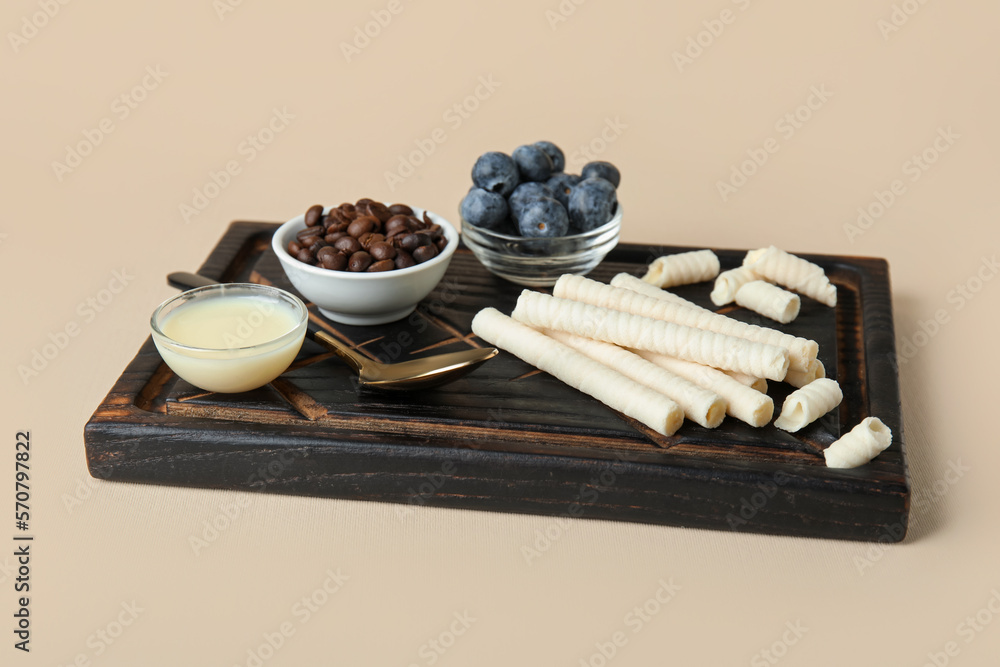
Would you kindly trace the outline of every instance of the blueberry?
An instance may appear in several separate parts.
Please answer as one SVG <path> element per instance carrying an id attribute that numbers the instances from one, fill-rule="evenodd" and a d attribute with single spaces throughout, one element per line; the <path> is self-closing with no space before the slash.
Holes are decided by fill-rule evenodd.
<path id="1" fill-rule="evenodd" d="M 503 152 L 486 152 L 478 158 L 472 170 L 472 178 L 475 185 L 480 188 L 506 197 L 511 194 L 519 182 L 518 168 L 513 159 Z"/>
<path id="2" fill-rule="evenodd" d="M 563 151 L 553 143 L 548 141 L 539 141 L 532 144 L 536 147 L 540 149 L 548 155 L 552 163 L 554 172 L 562 172 L 565 167 L 565 157 Z"/>
<path id="3" fill-rule="evenodd" d="M 538 197 L 525 204 L 517 224 L 523 237 L 558 237 L 567 235 L 569 227 L 569 218 L 565 208 L 556 200 L 550 197 Z"/>
<path id="4" fill-rule="evenodd" d="M 574 186 L 582 180 L 581 176 L 563 173 L 562 172 L 554 174 L 545 184 L 553 191 L 553 196 L 565 206 L 568 206 L 568 200 L 569 194 L 573 186 Z"/>
<path id="5" fill-rule="evenodd" d="M 496 229 L 508 218 L 508 205 L 506 200 L 502 195 L 478 188 L 473 188 L 465 197 L 461 204 L 460 212 L 463 219 L 471 224 L 481 228 Z"/>
<path id="6" fill-rule="evenodd" d="M 535 145 L 523 145 L 515 149 L 512 154 L 513 159 L 517 166 L 522 181 L 545 182 L 551 176 L 554 170 L 552 161 L 549 155 Z"/>
<path id="7" fill-rule="evenodd" d="M 553 191 L 544 183 L 528 182 L 519 185 L 511 195 L 508 201 L 511 216 L 516 222 L 524 205 L 530 201 L 542 197 L 552 198 L 554 195 Z"/>
<path id="8" fill-rule="evenodd" d="M 619 170 L 611 162 L 598 161 L 587 163 L 583 168 L 581 176 L 585 179 L 593 177 L 599 177 L 604 179 L 612 184 L 616 188 L 620 185 L 621 177 Z"/>
<path id="9" fill-rule="evenodd" d="M 582 232 L 593 230 L 607 223 L 613 216 L 617 207 L 617 197 L 615 187 L 604 178 L 592 177 L 580 181 L 571 191 L 567 208 L 572 226 Z"/>

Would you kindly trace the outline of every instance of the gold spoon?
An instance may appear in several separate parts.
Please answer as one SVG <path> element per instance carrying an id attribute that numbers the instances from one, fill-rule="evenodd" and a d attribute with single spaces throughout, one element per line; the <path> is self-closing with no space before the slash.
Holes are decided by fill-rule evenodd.
<path id="1" fill-rule="evenodd" d="M 433 387 L 455 380 L 498 354 L 497 348 L 476 348 L 457 352 L 434 355 L 397 363 L 382 363 L 371 359 L 346 346 L 317 325 L 310 319 L 307 326 L 308 335 L 315 341 L 337 355 L 358 373 L 360 387 L 383 390 L 409 390 Z M 168 275 L 168 283 L 177 288 L 186 290 L 213 284 L 217 281 L 195 273 L 176 272 Z"/>

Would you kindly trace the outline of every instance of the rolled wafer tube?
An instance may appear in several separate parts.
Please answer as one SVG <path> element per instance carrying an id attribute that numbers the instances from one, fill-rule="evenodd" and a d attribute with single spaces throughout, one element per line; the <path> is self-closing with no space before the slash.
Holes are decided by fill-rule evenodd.
<path id="1" fill-rule="evenodd" d="M 762 393 L 766 393 L 768 389 L 768 385 L 765 379 L 752 376 L 746 374 L 733 371 L 722 371 L 724 372 L 735 380 Z M 790 369 L 789 374 L 793 372 Z"/>
<path id="2" fill-rule="evenodd" d="M 798 388 L 801 388 L 819 378 L 825 378 L 825 367 L 821 361 L 817 359 L 812 363 L 806 372 L 789 370 L 784 381 L 789 384 Z"/>
<path id="3" fill-rule="evenodd" d="M 827 466 L 833 468 L 853 468 L 866 464 L 891 445 L 892 439 L 892 432 L 879 418 L 870 417 L 865 419 L 850 431 L 824 450 L 824 456 Z"/>
<path id="4" fill-rule="evenodd" d="M 650 284 L 636 277 L 626 273 L 618 273 L 611 281 L 611 286 L 619 288 L 626 289 L 648 296 L 662 300 L 671 302 L 704 312 L 712 313 L 713 311 L 698 305 L 673 293 Z"/>
<path id="5" fill-rule="evenodd" d="M 704 388 L 721 396 L 727 403 L 727 414 L 755 427 L 762 427 L 770 423 L 774 410 L 774 403 L 770 397 L 734 380 L 723 372 L 713 368 L 654 353 L 638 352 L 641 357 Z"/>
<path id="6" fill-rule="evenodd" d="M 729 336 L 734 336 L 758 343 L 780 347 L 788 351 L 789 367 L 806 371 L 818 353 L 818 344 L 813 341 L 797 337 L 772 329 L 749 324 L 699 308 L 691 308 L 682 304 L 602 283 L 580 276 L 563 275 L 556 283 L 553 293 L 558 297 L 696 328 Z M 750 372 L 759 378 L 763 375 Z"/>
<path id="7" fill-rule="evenodd" d="M 656 259 L 650 264 L 642 280 L 650 284 L 661 288 L 707 281 L 716 277 L 721 269 L 717 256 L 710 250 L 700 250 L 663 256 Z"/>
<path id="8" fill-rule="evenodd" d="M 761 278 L 755 272 L 745 267 L 739 267 L 721 273 L 717 276 L 713 290 L 710 295 L 712 302 L 717 306 L 722 306 L 734 302 L 737 291 L 745 284 Z"/>
<path id="9" fill-rule="evenodd" d="M 722 422 L 727 412 L 726 401 L 716 393 L 646 360 L 639 355 L 612 344 L 559 331 L 545 330 L 546 334 L 594 360 L 613 368 L 624 375 L 670 398 L 682 408 L 686 417 L 706 428 L 715 428 Z"/>
<path id="10" fill-rule="evenodd" d="M 786 325 L 798 316 L 800 309 L 800 300 L 798 296 L 767 282 L 759 280 L 755 280 L 745 284 L 737 291 L 735 300 L 738 305 Z"/>
<path id="11" fill-rule="evenodd" d="M 832 307 L 836 305 L 837 299 L 836 286 L 830 283 L 822 267 L 772 246 L 748 252 L 742 264 L 767 280 L 780 284 Z"/>
<path id="12" fill-rule="evenodd" d="M 780 380 L 787 374 L 788 354 L 786 349 L 708 331 L 552 296 L 524 289 L 519 298 L 511 317 L 537 328 L 559 330 L 627 347 L 652 351 L 728 370 L 735 370 L 757 376 Z M 644 297 L 622 290 L 639 298 Z"/>
<path id="13" fill-rule="evenodd" d="M 774 423 L 777 428 L 791 432 L 797 432 L 820 417 L 826 414 L 839 405 L 843 399 L 843 395 L 838 383 L 832 379 L 820 378 L 791 393 L 784 402 L 779 418 Z"/>
<path id="14" fill-rule="evenodd" d="M 677 404 L 665 396 L 580 353 L 528 326 L 512 319 L 493 308 L 487 308 L 477 313 L 472 322 L 472 330 L 476 335 L 494 345 L 509 352 L 575 388 L 664 435 L 672 435 L 683 422 L 683 412 Z"/>

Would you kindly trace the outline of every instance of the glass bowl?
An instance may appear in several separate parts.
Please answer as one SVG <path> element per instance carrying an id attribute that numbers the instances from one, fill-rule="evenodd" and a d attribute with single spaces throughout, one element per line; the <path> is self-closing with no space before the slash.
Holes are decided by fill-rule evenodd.
<path id="1" fill-rule="evenodd" d="M 252 390 L 265 385 L 285 371 L 299 352 L 306 332 L 308 312 L 303 302 L 294 295 L 275 287 L 246 283 L 211 285 L 187 291 L 166 300 L 153 313 L 150 324 L 154 343 L 165 363 L 179 376 L 200 389 L 222 393 L 234 393 Z"/>
<path id="2" fill-rule="evenodd" d="M 490 272 L 502 278 L 521 285 L 533 287 L 552 286 L 562 274 L 584 275 L 592 271 L 618 243 L 623 212 L 620 203 L 613 218 L 603 226 L 584 233 L 552 238 L 533 238 L 506 234 L 474 226 L 462 219 L 462 238 L 464 243 Z"/>

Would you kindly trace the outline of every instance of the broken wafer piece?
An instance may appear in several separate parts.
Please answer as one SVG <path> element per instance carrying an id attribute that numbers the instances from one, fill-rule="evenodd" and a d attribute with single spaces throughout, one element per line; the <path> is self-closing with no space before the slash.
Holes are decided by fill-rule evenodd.
<path id="1" fill-rule="evenodd" d="M 754 280 L 743 285 L 736 293 L 735 300 L 738 305 L 783 324 L 789 323 L 798 316 L 800 309 L 800 300 L 798 296 L 777 286 L 761 280 Z"/>
<path id="2" fill-rule="evenodd" d="M 683 411 L 674 401 L 536 330 L 501 313 L 493 308 L 487 308 L 477 313 L 472 322 L 472 329 L 475 334 L 495 346 L 505 350 L 573 387 L 593 397 L 612 408 L 642 423 L 660 434 L 673 435 L 683 422 Z"/>
<path id="3" fill-rule="evenodd" d="M 788 351 L 783 348 L 669 322 L 535 292 L 523 290 L 511 317 L 537 328 L 564 331 L 630 348 L 652 351 L 727 370 L 735 370 L 756 376 L 779 380 L 785 377 L 789 365 Z M 621 290 L 640 299 L 645 298 L 640 295 Z"/>
<path id="4" fill-rule="evenodd" d="M 727 402 L 716 393 L 665 369 L 645 359 L 641 356 L 612 344 L 558 331 L 545 330 L 546 334 L 594 360 L 612 368 L 632 379 L 659 392 L 676 402 L 683 410 L 686 417 L 706 428 L 715 428 L 722 422 L 727 412 Z"/>
<path id="5" fill-rule="evenodd" d="M 843 399 L 843 394 L 837 382 L 828 378 L 819 378 L 790 394 L 784 402 L 780 416 L 774 423 L 777 428 L 790 432 L 796 432 L 837 407 Z"/>
<path id="6" fill-rule="evenodd" d="M 756 273 L 745 267 L 739 267 L 722 272 L 716 278 L 713 290 L 710 295 L 712 302 L 717 306 L 722 306 L 734 302 L 737 291 L 748 282 L 761 279 Z"/>
<path id="7" fill-rule="evenodd" d="M 695 283 L 711 280 L 719 274 L 720 264 L 716 254 L 710 250 L 699 250 L 663 256 L 656 259 L 648 266 L 647 271 L 642 280 L 654 286 L 662 288 Z"/>
<path id="8" fill-rule="evenodd" d="M 560 277 L 553 289 L 554 296 L 620 311 L 725 335 L 738 337 L 757 343 L 779 347 L 788 351 L 789 369 L 807 370 L 818 353 L 818 344 L 813 341 L 797 337 L 772 329 L 744 323 L 699 307 L 692 308 L 675 300 L 649 296 L 645 293 L 602 283 L 581 276 L 565 275 Z M 709 365 L 715 364 L 694 359 L 688 359 Z M 759 374 L 748 372 L 757 377 L 765 377 Z M 633 281 L 623 280 L 624 285 Z M 663 294 L 670 294 L 662 290 L 657 290 Z M 729 368 L 724 370 L 743 370 Z"/>
<path id="9" fill-rule="evenodd" d="M 743 266 L 750 269 L 765 279 L 810 297 L 828 306 L 836 306 L 837 300 L 836 286 L 831 283 L 821 267 L 804 259 L 791 254 L 774 246 L 748 252 L 743 261 Z"/>
<path id="10" fill-rule="evenodd" d="M 649 352 L 638 352 L 642 358 L 684 378 L 695 384 L 719 395 L 725 400 L 727 405 L 726 412 L 731 416 L 755 427 L 762 427 L 770 423 L 774 410 L 773 399 L 766 395 L 740 383 L 723 372 L 713 368 Z"/>
<path id="11" fill-rule="evenodd" d="M 854 468 L 866 464 L 891 445 L 892 439 L 891 431 L 879 418 L 870 417 L 865 419 L 823 451 L 827 467 L 834 468 Z"/>

